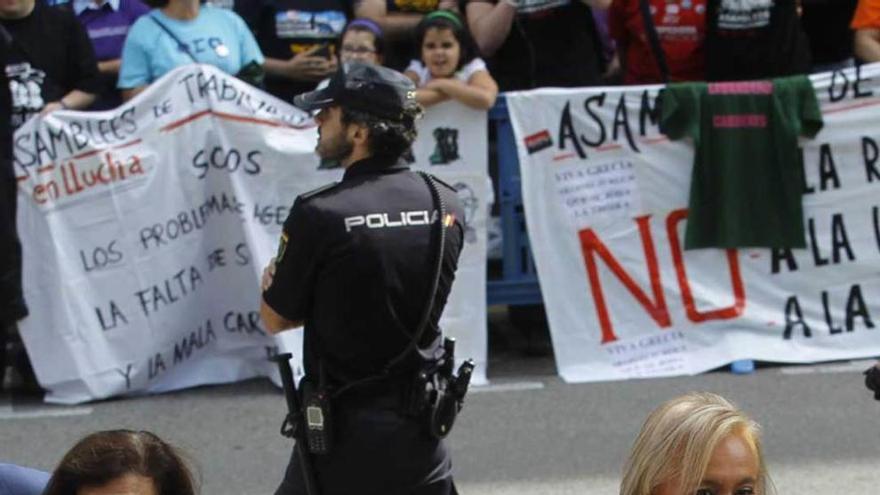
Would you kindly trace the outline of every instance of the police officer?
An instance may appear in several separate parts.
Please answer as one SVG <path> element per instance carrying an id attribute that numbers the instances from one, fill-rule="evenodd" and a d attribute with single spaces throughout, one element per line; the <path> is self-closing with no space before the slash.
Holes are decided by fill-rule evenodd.
<path id="1" fill-rule="evenodd" d="M 415 121 L 421 111 L 415 102 L 413 84 L 398 72 L 379 66 L 353 62 L 342 66 L 326 88 L 296 96 L 293 104 L 307 111 L 317 111 L 319 139 L 316 150 L 321 159 L 338 161 L 346 169 L 341 182 L 298 196 L 286 221 L 277 255 L 263 272 L 261 314 L 267 330 L 274 333 L 304 324 L 304 379 L 300 389 L 317 389 L 330 401 L 326 419 L 333 439 L 328 453 L 312 456 L 319 491 L 323 494 L 455 495 L 450 458 L 442 441 L 428 433 L 424 413 L 414 414 L 410 406 L 425 391 L 412 383 L 420 370 L 428 370 L 443 355 L 438 322 L 450 290 L 464 238 L 463 212 L 454 189 L 437 180 L 433 191 L 424 177 L 410 170 L 400 159 L 416 137 Z M 295 450 L 277 494 L 305 494 L 303 477 Z M 446 213 L 440 223 L 434 201 L 438 192 Z M 441 230 L 446 233 L 441 261 L 436 256 Z M 442 268 L 435 292 L 432 282 L 439 261 Z M 420 320 L 428 321 L 419 335 Z"/>

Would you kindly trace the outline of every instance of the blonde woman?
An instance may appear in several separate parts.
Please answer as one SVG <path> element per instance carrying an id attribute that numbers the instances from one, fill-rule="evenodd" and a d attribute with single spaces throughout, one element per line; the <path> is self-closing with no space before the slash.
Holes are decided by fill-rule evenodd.
<path id="1" fill-rule="evenodd" d="M 712 393 L 691 393 L 671 400 L 661 405 L 648 416 L 634 444 L 625 468 L 619 495 L 769 495 L 774 493 L 763 458 L 759 426 L 728 400 Z"/>

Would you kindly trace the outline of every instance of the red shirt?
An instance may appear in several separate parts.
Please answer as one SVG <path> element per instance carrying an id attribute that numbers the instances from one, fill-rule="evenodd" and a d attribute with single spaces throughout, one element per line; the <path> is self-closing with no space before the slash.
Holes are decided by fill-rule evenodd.
<path id="1" fill-rule="evenodd" d="M 670 81 L 697 81 L 704 80 L 704 43 L 706 27 L 706 0 L 649 0 L 654 22 L 666 60 Z M 625 68 L 624 84 L 645 84 L 662 82 L 661 74 L 646 34 L 638 0 L 613 0 L 609 14 L 609 27 L 611 35 L 627 51 L 622 55 Z"/>

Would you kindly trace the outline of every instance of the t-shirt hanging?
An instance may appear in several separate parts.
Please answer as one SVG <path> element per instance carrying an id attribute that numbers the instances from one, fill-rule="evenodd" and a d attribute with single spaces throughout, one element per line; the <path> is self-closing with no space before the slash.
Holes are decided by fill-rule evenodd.
<path id="1" fill-rule="evenodd" d="M 805 75 L 773 80 L 726 83 L 681 83 L 669 85 L 661 94 L 661 129 L 670 139 L 693 138 L 695 155 L 690 191 L 688 221 L 685 236 L 685 249 L 713 247 L 727 248 L 748 247 L 805 248 L 802 206 L 803 165 L 797 142 L 799 136 L 814 137 L 823 126 L 822 117 L 812 84 Z"/>

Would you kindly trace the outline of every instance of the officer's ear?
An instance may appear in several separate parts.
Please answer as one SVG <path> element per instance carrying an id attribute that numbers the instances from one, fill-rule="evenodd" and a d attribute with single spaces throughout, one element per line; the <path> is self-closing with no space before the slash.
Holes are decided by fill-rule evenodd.
<path id="1" fill-rule="evenodd" d="M 349 137 L 355 145 L 366 145 L 369 138 L 369 129 L 366 125 L 360 124 L 355 123 L 350 125 L 348 129 Z"/>

